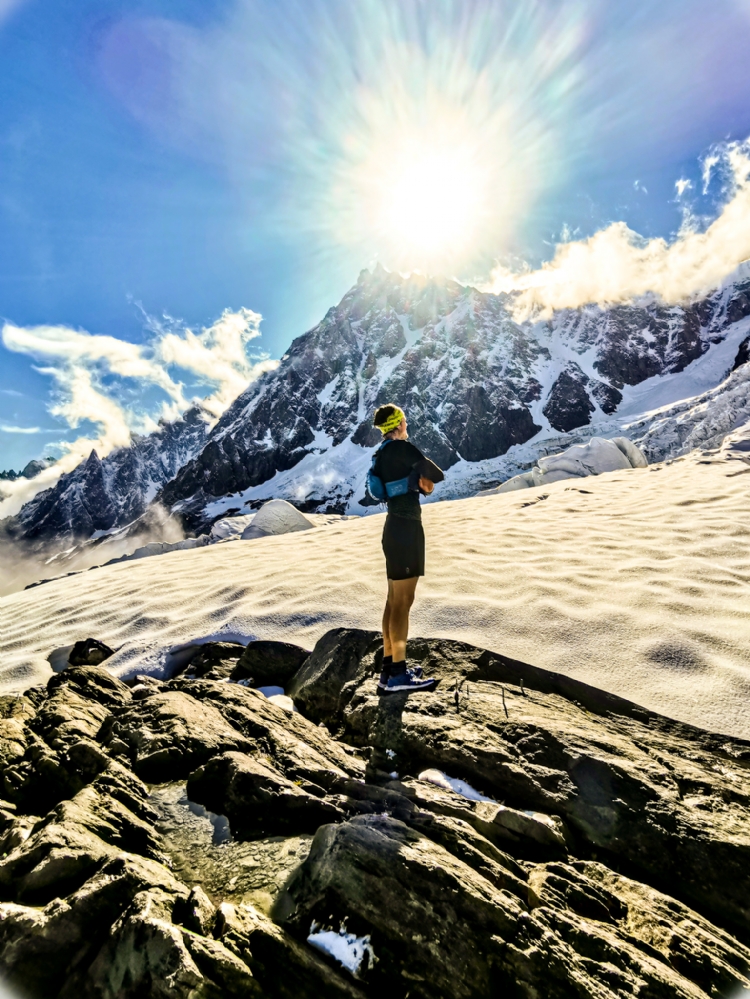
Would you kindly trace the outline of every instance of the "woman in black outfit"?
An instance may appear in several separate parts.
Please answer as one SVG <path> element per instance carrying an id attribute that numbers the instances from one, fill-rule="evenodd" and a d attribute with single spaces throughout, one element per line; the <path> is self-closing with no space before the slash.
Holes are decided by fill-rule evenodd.
<path id="1" fill-rule="evenodd" d="M 397 485 L 399 493 L 387 497 L 388 511 L 382 541 L 386 562 L 388 594 L 383 617 L 383 668 L 378 685 L 378 694 L 388 694 L 401 691 L 433 690 L 439 681 L 432 679 L 422 679 L 421 668 L 406 669 L 406 648 L 410 609 L 413 603 L 418 579 L 424 574 L 425 558 L 425 539 L 422 525 L 419 495 L 431 495 L 435 483 L 444 480 L 443 472 L 408 440 L 407 423 L 403 410 L 392 404 L 380 406 L 374 415 L 374 425 L 383 432 L 384 441 L 378 449 L 373 470 L 385 485 Z"/>

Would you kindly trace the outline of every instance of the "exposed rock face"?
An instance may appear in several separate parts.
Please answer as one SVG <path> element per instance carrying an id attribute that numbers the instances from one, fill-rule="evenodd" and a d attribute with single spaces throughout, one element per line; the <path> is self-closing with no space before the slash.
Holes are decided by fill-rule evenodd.
<path id="1" fill-rule="evenodd" d="M 732 369 L 735 370 L 750 360 L 750 336 L 748 336 L 740 344 Z"/>
<path id="2" fill-rule="evenodd" d="M 554 382 L 543 411 L 551 426 L 558 430 L 566 432 L 589 423 L 591 413 L 596 409 L 586 389 L 589 380 L 577 364 L 569 364 Z"/>
<path id="3" fill-rule="evenodd" d="M 443 680 L 437 694 L 377 698 L 374 685 L 381 652 L 375 634 L 341 629 L 324 636 L 290 685 L 304 714 L 284 712 L 256 691 L 221 678 L 188 678 L 126 686 L 98 666 L 70 667 L 27 695 L 0 701 L 3 798 L 0 808 L 0 963 L 8 980 L 34 999 L 169 997 L 466 997 L 714 997 L 748 986 L 750 954 L 750 805 L 746 784 L 750 745 L 681 725 L 578 682 L 453 641 L 415 641 L 410 653 Z M 431 767 L 477 788 L 468 799 Z M 143 780 L 171 781 L 149 791 Z"/>

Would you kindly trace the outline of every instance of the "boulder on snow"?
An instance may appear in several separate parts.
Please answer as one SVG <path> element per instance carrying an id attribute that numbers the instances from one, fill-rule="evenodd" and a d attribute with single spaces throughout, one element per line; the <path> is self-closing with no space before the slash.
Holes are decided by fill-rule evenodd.
<path id="1" fill-rule="evenodd" d="M 231 678 L 235 680 L 252 678 L 253 686 L 277 686 L 284 688 L 300 668 L 310 654 L 307 650 L 293 644 L 284 642 L 257 640 L 249 643 L 243 651 Z"/>
<path id="2" fill-rule="evenodd" d="M 197 650 L 185 668 L 185 672 L 193 677 L 215 679 L 227 678 L 234 671 L 240 658 L 244 654 L 245 647 L 239 643 L 229 642 L 208 642 L 198 646 Z"/>
<path id="3" fill-rule="evenodd" d="M 68 663 L 73 666 L 96 666 L 114 654 L 114 650 L 99 640 L 92 638 L 87 638 L 74 644 L 68 656 Z"/>
<path id="4" fill-rule="evenodd" d="M 625 437 L 609 439 L 593 437 L 587 443 L 575 445 L 560 454 L 546 456 L 539 459 L 535 467 L 508 480 L 495 488 L 482 491 L 478 495 L 491 495 L 544 485 L 567 478 L 589 476 L 622 469 L 647 467 L 648 461 L 638 447 Z"/>
<path id="5" fill-rule="evenodd" d="M 271 535 L 278 535 L 310 529 L 314 526 L 301 512 L 289 502 L 279 499 L 269 501 L 262 506 L 254 516 L 251 523 L 244 529 L 241 535 L 241 540 L 248 540 Z"/>

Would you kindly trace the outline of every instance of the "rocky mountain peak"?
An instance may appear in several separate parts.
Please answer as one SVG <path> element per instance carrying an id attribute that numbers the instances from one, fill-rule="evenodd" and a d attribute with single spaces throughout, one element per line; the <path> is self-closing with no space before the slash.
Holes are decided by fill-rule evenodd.
<path id="1" fill-rule="evenodd" d="M 559 311 L 548 318 L 517 319 L 512 296 L 486 293 L 450 280 L 417 274 L 399 275 L 379 266 L 360 273 L 357 282 L 316 326 L 294 340 L 276 368 L 249 385 L 210 430 L 198 408 L 103 460 L 100 473 L 91 457 L 53 490 L 39 495 L 19 515 L 20 530 L 26 537 L 61 537 L 63 532 L 86 534 L 94 520 L 118 526 L 139 515 L 154 498 L 181 515 L 189 531 L 204 531 L 213 517 L 230 509 L 246 511 L 260 485 L 273 482 L 304 511 L 365 512 L 363 481 L 371 449 L 381 437 L 370 424 L 375 407 L 393 400 L 407 408 L 411 436 L 442 468 L 494 459 L 535 437 L 570 432 L 616 415 L 626 389 L 654 376 L 681 373 L 714 345 L 722 342 L 732 326 L 750 314 L 750 275 L 742 270 L 721 290 L 697 303 L 666 307 L 655 301 L 608 307 L 593 305 Z M 106 515 L 94 514 L 87 498 L 104 504 Z"/>

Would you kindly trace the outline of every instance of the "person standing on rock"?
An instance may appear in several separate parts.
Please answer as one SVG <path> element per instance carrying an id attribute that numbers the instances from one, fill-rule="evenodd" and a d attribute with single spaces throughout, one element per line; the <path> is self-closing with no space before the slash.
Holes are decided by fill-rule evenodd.
<path id="1" fill-rule="evenodd" d="M 419 496 L 432 494 L 435 483 L 444 480 L 444 473 L 408 440 L 407 423 L 403 410 L 392 403 L 378 408 L 374 416 L 374 426 L 381 431 L 384 439 L 375 453 L 368 479 L 368 488 L 375 498 L 386 501 L 388 508 L 382 541 L 386 562 L 388 592 L 383 618 L 383 667 L 378 684 L 378 695 L 435 689 L 439 680 L 423 678 L 421 666 L 410 670 L 405 662 L 410 610 L 419 577 L 424 575 L 425 557 L 425 543 Z"/>

